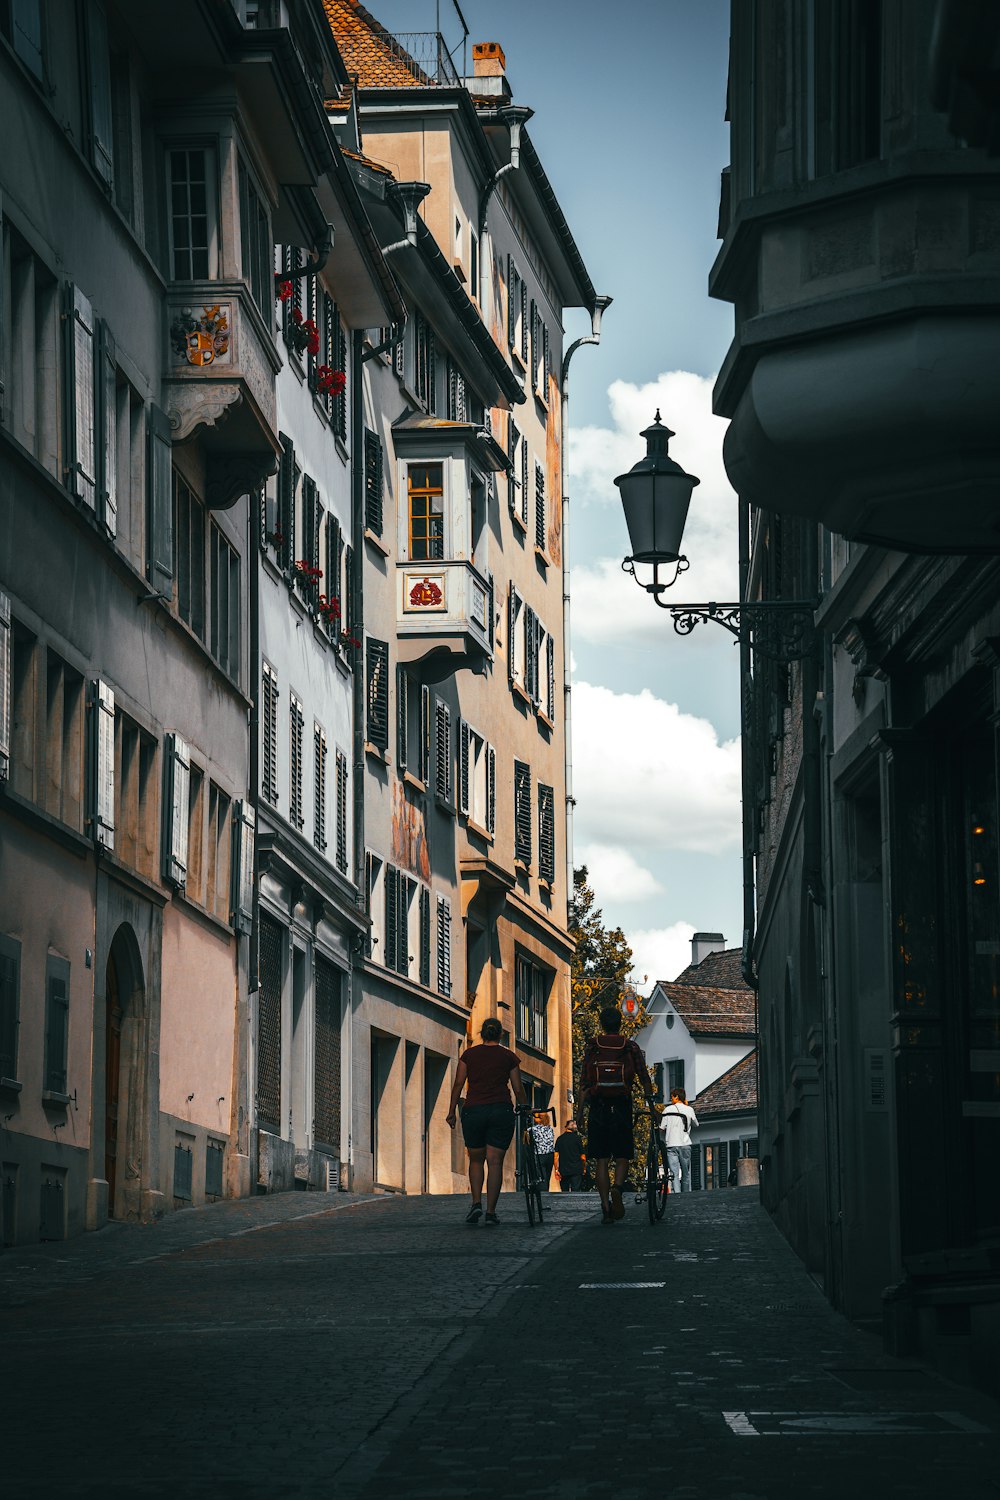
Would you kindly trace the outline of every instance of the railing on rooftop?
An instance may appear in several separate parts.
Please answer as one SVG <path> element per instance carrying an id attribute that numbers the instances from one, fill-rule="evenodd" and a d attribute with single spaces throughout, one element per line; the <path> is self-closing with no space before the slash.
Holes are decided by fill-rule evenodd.
<path id="1" fill-rule="evenodd" d="M 377 38 L 375 45 L 408 73 L 415 83 L 423 87 L 460 87 L 461 80 L 442 35 L 437 32 L 413 32 L 393 34 L 384 31 Z M 392 82 L 375 81 L 372 77 L 372 67 L 377 65 L 372 51 L 371 40 L 366 37 L 366 45 L 359 47 L 346 37 L 337 39 L 348 72 L 359 76 L 362 87 L 390 87 Z"/>

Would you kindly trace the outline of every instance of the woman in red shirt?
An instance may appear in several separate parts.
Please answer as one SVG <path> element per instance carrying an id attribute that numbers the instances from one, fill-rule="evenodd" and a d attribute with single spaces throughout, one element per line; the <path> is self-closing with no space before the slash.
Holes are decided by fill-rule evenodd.
<path id="1" fill-rule="evenodd" d="M 469 1176 L 472 1204 L 466 1218 L 467 1223 L 476 1225 L 482 1213 L 482 1192 L 485 1175 L 487 1190 L 485 1223 L 492 1226 L 499 1222 L 496 1208 L 502 1184 L 503 1160 L 513 1136 L 515 1119 L 510 1093 L 511 1087 L 519 1104 L 526 1105 L 527 1099 L 520 1073 L 518 1055 L 501 1044 L 502 1028 L 499 1020 L 490 1017 L 481 1025 L 482 1042 L 467 1049 L 460 1057 L 451 1094 L 447 1123 L 451 1129 L 455 1129 L 457 1104 L 463 1088 L 468 1082 L 468 1089 L 461 1113 L 462 1129 L 469 1156 Z"/>

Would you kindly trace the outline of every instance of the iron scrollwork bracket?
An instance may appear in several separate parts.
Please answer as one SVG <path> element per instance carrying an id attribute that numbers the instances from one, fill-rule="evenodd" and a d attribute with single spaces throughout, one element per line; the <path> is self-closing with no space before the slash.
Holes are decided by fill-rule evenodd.
<path id="1" fill-rule="evenodd" d="M 669 605 L 676 633 L 689 636 L 700 623 L 713 622 L 719 624 L 738 640 L 748 640 L 754 651 L 773 660 L 785 663 L 809 657 L 815 649 L 817 635 L 814 618 L 815 603 L 807 601 L 780 601 L 751 603 L 717 603 Z"/>

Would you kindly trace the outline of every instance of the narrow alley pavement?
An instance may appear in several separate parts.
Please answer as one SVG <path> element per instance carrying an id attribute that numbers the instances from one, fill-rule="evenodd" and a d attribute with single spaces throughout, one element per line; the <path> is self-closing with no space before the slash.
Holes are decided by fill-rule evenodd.
<path id="1" fill-rule="evenodd" d="M 880 1495 L 995 1500 L 1000 1496 L 1000 1408 L 979 1394 L 884 1356 L 878 1343 L 834 1314 L 748 1190 L 671 1198 L 665 1222 L 653 1229 L 629 1196 L 626 1221 L 607 1229 L 594 1219 L 595 1196 L 550 1196 L 544 1226 L 528 1228 L 520 1198 L 502 1199 L 500 1227 L 465 1227 L 461 1199 L 286 1195 L 185 1212 L 148 1229 L 114 1228 L 74 1243 L 0 1256 L 1 1377 L 0 1462 L 6 1493 L 101 1497 L 417 1497 L 514 1496 L 764 1500 Z"/>

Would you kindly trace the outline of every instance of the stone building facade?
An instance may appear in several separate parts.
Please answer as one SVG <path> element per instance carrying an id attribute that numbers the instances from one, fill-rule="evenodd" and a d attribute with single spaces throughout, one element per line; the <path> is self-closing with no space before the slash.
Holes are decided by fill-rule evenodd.
<path id="1" fill-rule="evenodd" d="M 997 855 L 998 476 L 996 338 L 1000 284 L 999 179 L 986 90 L 978 106 L 954 67 L 970 51 L 960 7 L 929 3 L 778 5 L 733 6 L 731 88 L 732 164 L 725 178 L 713 294 L 735 303 L 737 334 L 716 385 L 716 410 L 730 417 L 726 464 L 740 499 L 744 599 L 804 603 L 808 625 L 791 662 L 762 629 L 744 654 L 745 810 L 749 893 L 744 965 L 759 985 L 761 1181 L 765 1204 L 837 1305 L 852 1317 L 882 1322 L 889 1345 L 995 1384 L 1000 1284 L 1000 1206 L 994 1166 L 1000 1146 L 1000 868 Z M 975 55 L 990 56 L 998 31 L 984 16 Z M 966 122 L 975 145 L 951 134 Z"/>

